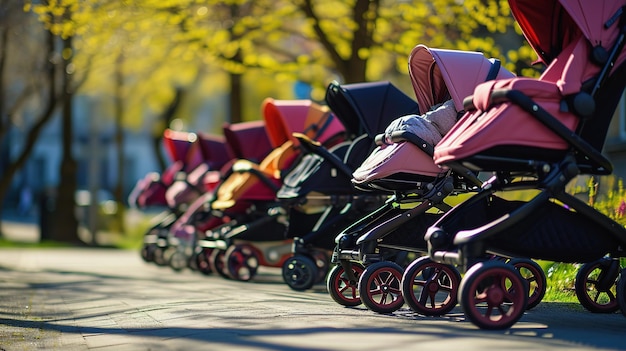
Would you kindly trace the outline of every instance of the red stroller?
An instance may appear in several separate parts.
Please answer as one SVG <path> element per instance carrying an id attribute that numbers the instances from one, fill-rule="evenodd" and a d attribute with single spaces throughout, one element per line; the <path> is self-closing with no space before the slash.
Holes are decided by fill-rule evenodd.
<path id="1" fill-rule="evenodd" d="M 511 9 L 525 36 L 547 68 L 539 79 L 516 78 L 489 82 L 478 86 L 471 97 L 466 100 L 467 113 L 435 148 L 435 163 L 450 168 L 494 172 L 477 194 L 448 212 L 429 229 L 426 236 L 430 258 L 437 262 L 459 265 L 466 271 L 458 293 L 460 303 L 468 319 L 482 329 L 507 329 L 521 319 L 527 303 L 527 286 L 516 270 L 502 261 L 483 261 L 485 252 L 509 257 L 526 257 L 552 261 L 585 263 L 577 277 L 576 292 L 583 305 L 599 312 L 613 311 L 619 306 L 626 315 L 626 271 L 622 270 L 619 280 L 619 257 L 625 257 L 626 229 L 565 191 L 565 185 L 579 174 L 600 175 L 612 173 L 612 165 L 601 153 L 608 127 L 626 83 L 626 54 L 623 49 L 626 32 L 626 1 L 595 1 L 557 0 L 540 2 L 525 0 L 510 0 Z M 528 201 L 507 201 L 495 193 L 532 188 L 535 195 Z M 610 304 L 601 305 L 594 299 L 598 292 L 606 292 L 617 280 L 617 288 Z M 595 268 L 602 270 L 601 279 L 586 279 Z"/>

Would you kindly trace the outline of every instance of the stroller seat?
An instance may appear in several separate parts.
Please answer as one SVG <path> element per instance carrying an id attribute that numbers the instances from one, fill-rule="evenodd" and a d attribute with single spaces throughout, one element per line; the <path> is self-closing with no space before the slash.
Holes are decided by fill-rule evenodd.
<path id="1" fill-rule="evenodd" d="M 225 180 L 218 188 L 216 198 L 210 206 L 214 209 L 223 210 L 232 207 L 236 201 L 272 201 L 281 184 L 281 171 L 289 167 L 293 162 L 297 154 L 293 142 L 288 141 L 274 150 L 258 165 L 248 160 L 239 160 L 233 164 L 230 175 Z"/>
<path id="2" fill-rule="evenodd" d="M 406 141 L 404 142 L 397 142 L 390 145 L 381 145 L 381 152 L 375 152 L 358 168 L 353 173 L 353 179 L 356 187 L 365 191 L 374 189 L 391 193 L 399 191 L 404 192 L 410 191 L 423 192 L 425 186 L 444 176 L 446 172 L 436 165 L 431 156 L 413 142 Z M 398 162 L 391 167 L 390 162 Z M 393 159 L 389 156 L 393 154 Z"/>

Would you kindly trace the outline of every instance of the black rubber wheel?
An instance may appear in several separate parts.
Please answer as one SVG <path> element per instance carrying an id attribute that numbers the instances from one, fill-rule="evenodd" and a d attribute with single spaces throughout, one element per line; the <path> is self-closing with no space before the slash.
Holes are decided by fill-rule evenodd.
<path id="1" fill-rule="evenodd" d="M 298 291 L 303 291 L 311 288 L 315 283 L 318 276 L 318 269 L 314 261 L 308 257 L 300 254 L 296 254 L 285 261 L 282 267 L 282 277 L 286 284 L 292 289 Z"/>
<path id="2" fill-rule="evenodd" d="M 171 268 L 175 271 L 181 271 L 188 266 L 188 258 L 184 253 L 179 250 L 175 250 L 177 251 L 172 252 L 168 259 L 169 261 L 168 263 Z"/>
<path id="3" fill-rule="evenodd" d="M 315 264 L 317 268 L 317 274 L 315 278 L 314 285 L 325 281 L 327 275 L 329 270 L 330 261 L 329 256 L 325 252 L 317 250 L 313 250 L 311 258 L 312 257 Z"/>
<path id="4" fill-rule="evenodd" d="M 466 317 L 475 325 L 482 329 L 496 330 L 509 328 L 519 320 L 525 311 L 528 298 L 527 283 L 513 266 L 500 261 L 493 260 L 475 264 L 467 272 L 462 280 L 459 292 L 459 300 Z"/>
<path id="5" fill-rule="evenodd" d="M 210 267 L 212 271 L 218 273 L 222 277 L 228 279 L 232 279 L 226 271 L 225 258 L 225 250 L 217 249 L 213 249 L 209 258 Z"/>
<path id="6" fill-rule="evenodd" d="M 402 293 L 405 301 L 412 310 L 418 313 L 429 316 L 440 316 L 450 312 L 457 304 L 458 291 L 461 281 L 461 276 L 457 269 L 453 266 L 439 263 L 433 261 L 428 257 L 424 256 L 415 260 L 408 266 L 403 275 L 402 282 Z"/>
<path id="7" fill-rule="evenodd" d="M 194 271 L 198 271 L 199 269 L 198 265 L 199 255 L 200 254 L 198 251 L 194 250 L 194 252 L 188 257 L 187 266 L 190 270 Z"/>
<path id="8" fill-rule="evenodd" d="M 364 269 L 364 268 L 360 263 L 351 263 L 352 270 L 357 279 L 353 281 L 348 278 L 342 265 L 337 265 L 331 269 L 327 278 L 327 290 L 333 300 L 339 304 L 345 306 L 349 306 L 351 307 L 360 305 L 362 303 L 358 293 L 358 280 Z"/>
<path id="9" fill-rule="evenodd" d="M 165 248 L 163 247 L 159 247 L 157 246 L 154 250 L 154 263 L 159 266 L 166 266 L 168 263 L 165 258 Z"/>
<path id="10" fill-rule="evenodd" d="M 513 265 L 527 282 L 528 286 L 529 295 L 526 309 L 529 310 L 537 306 L 541 301 L 545 295 L 547 287 L 547 280 L 544 272 L 540 265 L 533 260 L 516 258 L 509 261 L 506 263 Z"/>
<path id="11" fill-rule="evenodd" d="M 233 279 L 243 281 L 249 281 L 256 275 L 259 265 L 259 259 L 257 253 L 251 245 L 241 245 L 232 245 L 226 250 L 224 258 L 227 272 Z"/>
<path id="12" fill-rule="evenodd" d="M 155 245 L 153 244 L 144 244 L 141 249 L 140 253 L 141 257 L 144 261 L 149 263 L 154 261 L 154 257 Z"/>
<path id="13" fill-rule="evenodd" d="M 369 265 L 360 276 L 358 286 L 359 295 L 363 304 L 371 310 L 378 313 L 391 313 L 398 310 L 403 306 L 404 302 L 401 289 L 401 283 L 403 272 L 403 268 L 396 263 L 388 261 L 382 261 Z"/>
<path id="14" fill-rule="evenodd" d="M 617 284 L 617 299 L 619 307 L 623 315 L 626 316 L 626 269 L 622 269 Z"/>
<path id="15" fill-rule="evenodd" d="M 197 271 L 205 275 L 209 275 L 213 273 L 210 262 L 209 261 L 212 249 L 205 248 L 201 248 L 194 258 L 196 263 Z"/>
<path id="16" fill-rule="evenodd" d="M 592 262 L 586 263 L 581 266 L 578 271 L 575 279 L 575 292 L 579 301 L 584 308 L 593 313 L 614 313 L 620 308 L 616 297 L 616 283 L 619 272 L 619 261 L 608 258 L 604 258 Z"/>

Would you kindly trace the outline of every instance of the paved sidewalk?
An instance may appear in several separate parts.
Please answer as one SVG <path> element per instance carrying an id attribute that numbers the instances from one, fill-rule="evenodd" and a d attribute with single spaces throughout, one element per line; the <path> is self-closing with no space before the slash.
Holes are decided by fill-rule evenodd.
<path id="1" fill-rule="evenodd" d="M 621 314 L 595 315 L 576 307 L 544 303 L 523 317 L 511 330 L 490 332 L 479 330 L 464 319 L 460 309 L 445 317 L 431 318 L 420 316 L 405 308 L 391 315 L 379 315 L 362 307 L 345 308 L 333 302 L 322 285 L 308 292 L 296 292 L 286 287 L 276 269 L 264 268 L 253 282 L 228 281 L 218 276 L 205 276 L 189 271 L 178 272 L 141 261 L 137 252 L 105 249 L 0 249 L 0 350 L 256 350 L 285 350 L 290 351 L 313 350 L 499 350 L 503 349 L 536 350 L 626 350 L 626 319 Z"/>

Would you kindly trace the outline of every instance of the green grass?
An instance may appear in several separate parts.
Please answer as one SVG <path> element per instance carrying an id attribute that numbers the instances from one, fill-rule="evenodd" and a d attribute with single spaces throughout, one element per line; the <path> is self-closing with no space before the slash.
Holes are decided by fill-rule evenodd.
<path id="1" fill-rule="evenodd" d="M 576 264 L 552 262 L 546 261 L 537 261 L 546 275 L 547 283 L 547 287 L 546 294 L 543 301 L 560 302 L 578 302 L 574 288 L 576 274 L 580 265 Z"/>
<path id="2" fill-rule="evenodd" d="M 32 243 L 28 242 L 23 242 L 11 241 L 0 237 L 0 248 L 50 248 L 69 247 L 70 244 L 56 241 L 52 241 L 46 240 L 39 242 Z"/>

